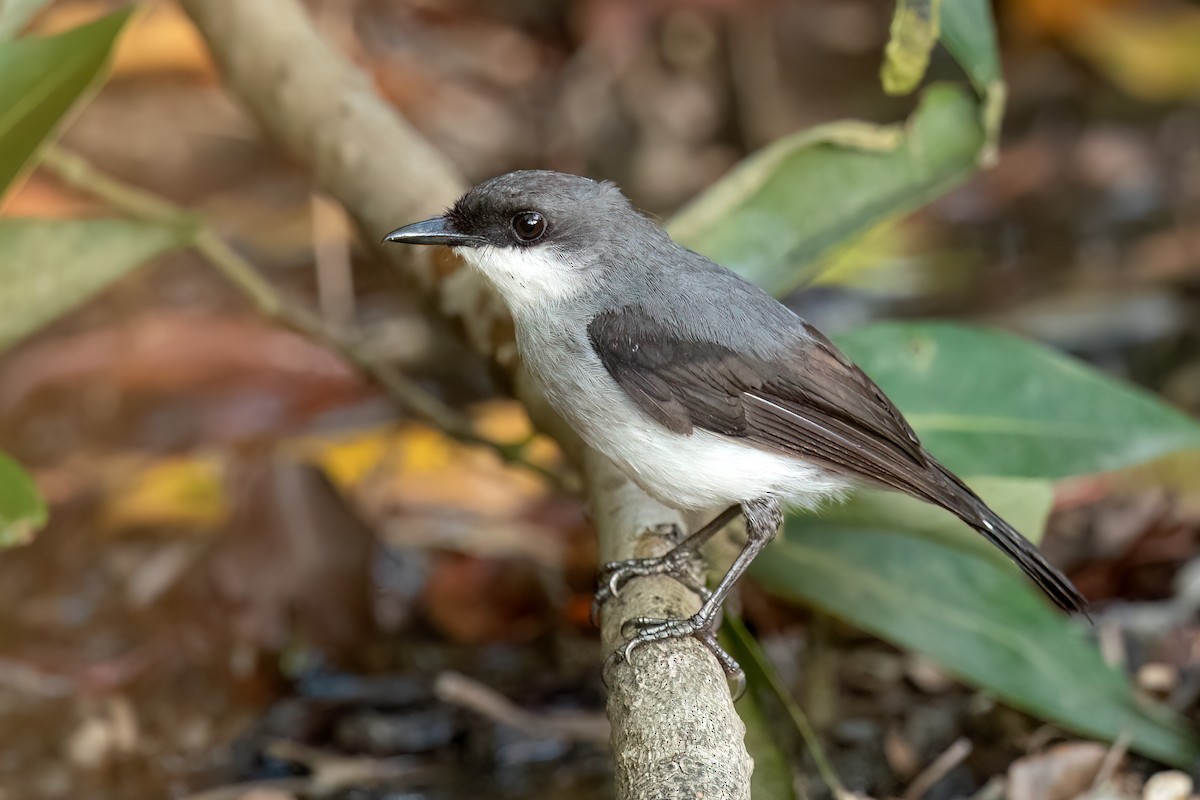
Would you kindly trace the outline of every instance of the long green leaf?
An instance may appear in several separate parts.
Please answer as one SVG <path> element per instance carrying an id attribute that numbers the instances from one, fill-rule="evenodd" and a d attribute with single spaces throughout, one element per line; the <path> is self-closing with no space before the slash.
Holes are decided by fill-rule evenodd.
<path id="1" fill-rule="evenodd" d="M 0 353 L 20 339 L 83 301 L 118 278 L 152 258 L 185 243 L 186 232 L 158 225 L 121 220 L 62 220 L 0 219 L 0 303 Z"/>
<path id="2" fill-rule="evenodd" d="M 1134 750 L 1173 765 L 1188 767 L 1200 753 L 1200 745 L 1181 719 L 1136 697 L 1125 678 L 1102 661 L 1096 648 L 1083 635 L 1079 625 L 1050 608 L 1019 576 L 976 556 L 915 534 L 808 524 L 788 526 L 785 537 L 754 563 L 753 574 L 772 592 L 823 609 L 883 638 L 923 653 L 954 674 L 1019 708 L 1084 735 L 1111 740 L 1127 732 Z"/>
<path id="3" fill-rule="evenodd" d="M 1107 377 L 1078 362 L 1030 342 L 1002 333 L 940 323 L 892 324 L 873 325 L 837 338 L 840 345 L 900 407 L 930 450 L 951 469 L 959 474 L 1051 478 L 1119 469 L 1173 452 L 1200 447 L 1200 424 L 1143 391 Z"/>
<path id="4" fill-rule="evenodd" d="M 748 158 L 670 221 L 669 230 L 676 239 L 775 293 L 785 292 L 809 278 L 804 269 L 829 251 L 884 220 L 916 208 L 964 180 L 974 169 L 983 138 L 975 100 L 965 91 L 951 86 L 934 86 L 925 91 L 920 106 L 905 126 L 879 126 L 849 122 L 836 123 L 783 139 Z"/>
<path id="5" fill-rule="evenodd" d="M 27 543 L 39 529 L 45 525 L 48 515 L 46 506 L 33 481 L 14 460 L 0 452 L 0 548 Z"/>
<path id="6" fill-rule="evenodd" d="M 56 36 L 44 38 L 32 38 L 0 43 L 0 197 L 37 149 L 81 96 L 92 86 L 103 70 L 114 41 L 132 11 L 124 10 Z"/>

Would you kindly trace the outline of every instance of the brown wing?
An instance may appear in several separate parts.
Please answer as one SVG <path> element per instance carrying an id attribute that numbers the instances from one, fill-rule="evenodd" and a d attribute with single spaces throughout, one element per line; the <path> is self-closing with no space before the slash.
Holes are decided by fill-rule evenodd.
<path id="1" fill-rule="evenodd" d="M 588 326 L 589 338 L 606 369 L 640 407 L 663 425 L 681 434 L 696 427 L 744 439 L 758 446 L 796 456 L 863 479 L 902 489 L 897 474 L 924 468 L 928 459 L 911 428 L 881 390 L 815 329 L 808 329 L 809 337 L 798 340 L 785 359 L 771 360 L 741 354 L 713 342 L 685 341 L 671 335 L 657 320 L 633 308 L 598 315 Z"/>
<path id="2" fill-rule="evenodd" d="M 685 435 L 698 428 L 745 440 L 748 444 L 802 459 L 841 474 L 907 493 L 950 510 L 1000 548 L 1060 606 L 1071 611 L 1086 609 L 1086 601 L 1062 574 L 1046 562 L 1037 549 L 992 510 L 961 481 L 926 452 L 900 412 L 874 383 L 819 332 L 806 325 L 805 332 L 782 357 L 769 359 L 741 353 L 714 342 L 681 339 L 645 311 L 631 307 L 599 315 L 588 325 L 589 340 L 608 372 L 640 408 L 668 429 Z"/>

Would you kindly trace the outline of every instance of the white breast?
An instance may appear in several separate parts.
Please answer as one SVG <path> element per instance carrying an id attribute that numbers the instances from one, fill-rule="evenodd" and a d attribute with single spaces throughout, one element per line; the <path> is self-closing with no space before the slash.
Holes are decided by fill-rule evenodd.
<path id="1" fill-rule="evenodd" d="M 486 245 L 479 247 L 463 247 L 456 251 L 463 259 L 482 273 L 493 283 L 515 316 L 522 311 L 561 301 L 575 295 L 587 287 L 583 265 L 568 260 L 562 254 L 544 247 L 500 247 Z"/>

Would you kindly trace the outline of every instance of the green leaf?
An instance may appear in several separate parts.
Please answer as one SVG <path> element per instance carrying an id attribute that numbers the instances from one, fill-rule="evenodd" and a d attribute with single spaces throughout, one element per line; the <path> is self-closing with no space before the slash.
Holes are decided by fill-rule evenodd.
<path id="1" fill-rule="evenodd" d="M 886 93 L 893 95 L 904 95 L 913 91 L 919 84 L 927 69 L 931 52 L 939 38 L 939 10 L 942 0 L 897 0 L 896 9 L 893 16 L 881 74 L 881 82 Z"/>
<path id="2" fill-rule="evenodd" d="M 962 68 L 979 94 L 985 97 L 995 86 L 1003 81 L 997 36 L 989 0 L 897 0 L 881 75 L 885 90 L 890 94 L 902 95 L 910 92 L 917 86 L 927 70 L 930 53 L 939 38 Z"/>
<path id="3" fill-rule="evenodd" d="M 49 0 L 0 0 L 0 43 L 8 40 L 19 34 L 26 24 L 39 9 L 46 4 Z"/>
<path id="4" fill-rule="evenodd" d="M 735 271 L 773 293 L 783 293 L 811 277 L 803 270 L 830 250 L 888 218 L 913 210 L 967 178 L 974 170 L 983 138 L 975 101 L 965 91 L 949 86 L 934 86 L 927 89 L 917 110 L 905 126 L 878 126 L 854 122 L 835 123 L 780 140 L 742 162 L 672 220 L 668 229 L 677 240 Z"/>
<path id="5" fill-rule="evenodd" d="M 41 144 L 80 97 L 93 85 L 106 63 L 115 38 L 130 15 L 131 10 L 124 10 L 56 36 L 44 38 L 30 38 L 0 43 L 0 196 L 4 192 Z"/>
<path id="6" fill-rule="evenodd" d="M 870 326 L 836 338 L 846 353 L 874 379 L 904 413 L 930 451 L 958 474 L 1051 478 L 1113 470 L 1143 462 L 1168 453 L 1200 447 L 1200 423 L 1167 406 L 1148 393 L 1104 376 L 1079 362 L 1008 334 L 941 323 L 891 323 Z"/>
<path id="7" fill-rule="evenodd" d="M 906 95 L 918 86 L 927 69 L 931 51 L 939 38 L 963 69 L 981 98 L 980 116 L 987 140 L 979 153 L 980 165 L 992 165 L 997 159 L 998 138 L 1005 105 L 1007 89 L 1002 76 L 996 32 L 989 0 L 897 0 L 881 74 L 884 90 L 891 95 Z"/>
<path id="8" fill-rule="evenodd" d="M 918 535 L 806 523 L 788 525 L 785 536 L 752 565 L 753 575 L 774 593 L 824 610 L 882 638 L 924 654 L 955 675 L 991 693 L 1011 705 L 1084 735 L 1111 741 L 1127 732 L 1133 750 L 1176 766 L 1188 767 L 1200 753 L 1200 744 L 1179 717 L 1136 697 L 1124 676 L 1104 663 L 1077 623 L 1055 611 L 1010 569 L 1000 569 L 988 560 Z"/>
<path id="9" fill-rule="evenodd" d="M 36 532 L 45 525 L 48 517 L 47 508 L 32 479 L 14 460 L 0 452 L 0 548 L 28 543 Z"/>
<path id="10" fill-rule="evenodd" d="M 0 306 L 0 353 L 24 336 L 82 302 L 118 278 L 145 262 L 186 242 L 186 232 L 164 226 L 123 220 L 41 220 L 0 218 Z"/>
<path id="11" fill-rule="evenodd" d="M 937 506 L 897 492 L 860 488 L 844 502 L 813 511 L 798 511 L 794 513 L 797 523 L 840 527 L 897 530 L 919 533 L 925 537 L 991 560 L 1003 568 L 1016 569 L 1002 553 L 951 513 Z M 1051 482 L 1037 479 L 982 477 L 967 481 L 990 507 L 1034 543 L 1040 540 L 1053 505 L 1054 493 Z"/>
<path id="12" fill-rule="evenodd" d="M 986 137 L 986 144 L 980 153 L 980 164 L 991 165 L 997 160 L 1000 128 L 1006 104 L 1007 88 L 1003 79 L 996 31 L 989 0 L 943 0 L 940 11 L 941 40 L 964 70 L 982 99 L 981 118 Z"/>
<path id="13" fill-rule="evenodd" d="M 985 94 L 992 85 L 1003 81 L 997 36 L 989 0 L 943 0 L 940 9 L 940 37 L 947 49 L 964 70 L 970 80 L 980 94 Z"/>

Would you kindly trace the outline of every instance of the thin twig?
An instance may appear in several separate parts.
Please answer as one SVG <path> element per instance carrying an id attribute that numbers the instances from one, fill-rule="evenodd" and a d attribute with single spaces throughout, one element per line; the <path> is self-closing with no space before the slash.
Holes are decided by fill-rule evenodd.
<path id="1" fill-rule="evenodd" d="M 1126 756 L 1132 737 L 1128 729 L 1122 731 L 1107 751 L 1092 783 L 1089 792 L 1097 790 L 1112 781 L 1119 766 Z"/>
<path id="2" fill-rule="evenodd" d="M 436 775 L 441 767 L 425 763 L 413 756 L 394 756 L 386 758 L 376 758 L 368 756 L 349 756 L 319 749 L 291 740 L 277 739 L 266 743 L 265 752 L 269 757 L 302 765 L 310 771 L 308 788 L 317 796 L 325 796 L 347 787 L 367 786 L 404 779 L 416 780 Z"/>
<path id="3" fill-rule="evenodd" d="M 497 453 L 505 462 L 518 464 L 559 486 L 561 479 L 556 474 L 524 458 L 521 444 L 511 445 L 496 442 L 478 434 L 468 418 L 448 406 L 389 363 L 377 359 L 362 350 L 352 338 L 328 325 L 318 316 L 303 306 L 288 301 L 263 277 L 252 264 L 235 250 L 199 216 L 143 189 L 125 183 L 95 168 L 85 158 L 52 144 L 42 152 L 42 163 L 67 183 L 103 200 L 115 209 L 131 217 L 178 228 L 186 232 L 192 246 L 266 317 L 338 352 L 361 372 L 378 383 L 401 408 L 433 425 L 460 442 L 487 447 Z"/>
<path id="4" fill-rule="evenodd" d="M 964 738 L 960 738 L 955 741 L 914 779 L 904 794 L 901 800 L 918 800 L 947 774 L 969 756 L 973 748 L 971 742 Z"/>
<path id="5" fill-rule="evenodd" d="M 183 800 L 242 800 L 247 797 L 259 794 L 268 797 L 291 797 L 310 788 L 313 782 L 309 777 L 271 779 L 239 783 L 203 790 L 194 794 L 187 795 Z"/>
<path id="6" fill-rule="evenodd" d="M 554 737 L 594 743 L 607 743 L 611 733 L 610 725 L 604 715 L 580 713 L 556 715 L 536 714 L 521 708 L 495 690 L 456 672 L 440 673 L 435 681 L 434 690 L 438 698 L 444 702 L 473 711 L 487 718 L 512 727 L 532 737 Z"/>

